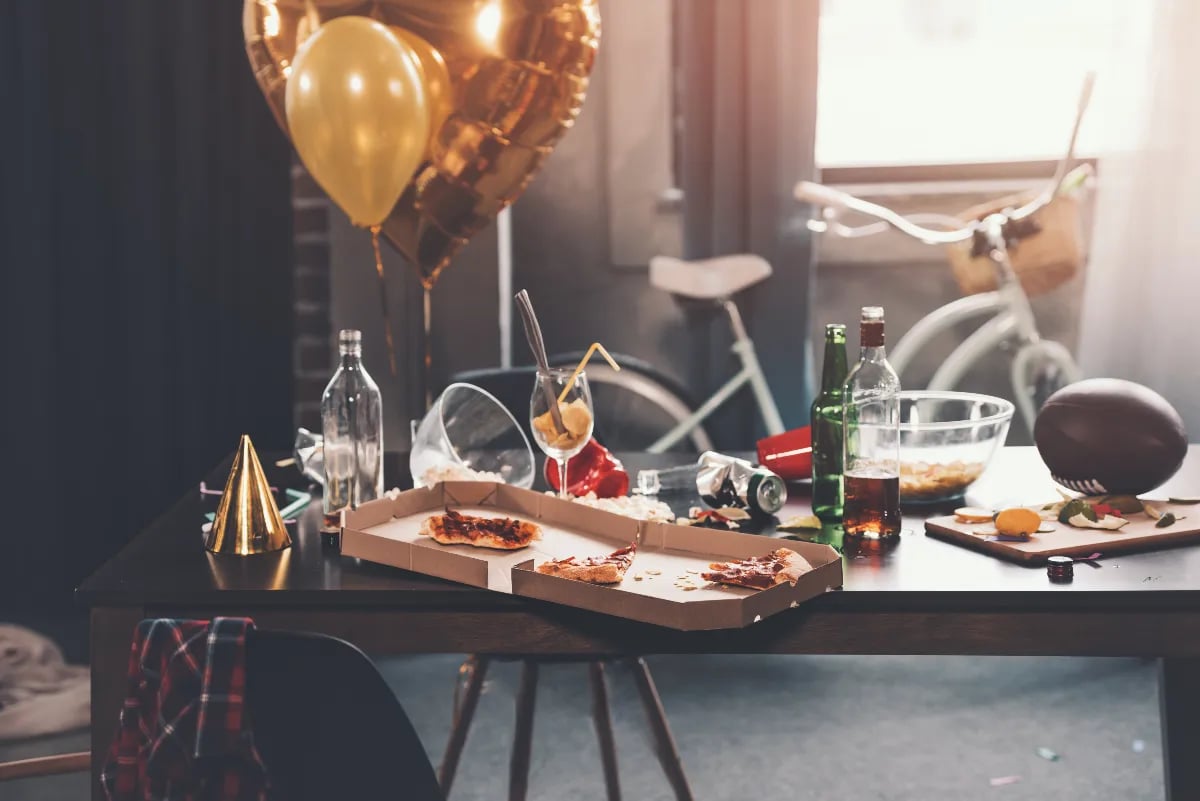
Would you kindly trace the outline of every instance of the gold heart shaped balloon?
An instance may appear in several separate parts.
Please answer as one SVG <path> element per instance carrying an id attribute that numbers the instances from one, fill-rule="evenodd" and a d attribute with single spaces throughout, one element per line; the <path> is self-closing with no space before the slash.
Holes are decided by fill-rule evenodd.
<path id="1" fill-rule="evenodd" d="M 243 25 L 247 51 L 260 87 L 285 132 L 285 89 L 296 51 L 325 21 L 348 14 L 368 17 L 390 26 L 420 56 L 430 103 L 431 132 L 425 156 L 383 226 L 383 233 L 415 267 L 427 291 L 465 242 L 519 196 L 562 135 L 570 128 L 582 105 L 598 46 L 600 23 L 597 0 L 251 0 L 245 0 Z"/>

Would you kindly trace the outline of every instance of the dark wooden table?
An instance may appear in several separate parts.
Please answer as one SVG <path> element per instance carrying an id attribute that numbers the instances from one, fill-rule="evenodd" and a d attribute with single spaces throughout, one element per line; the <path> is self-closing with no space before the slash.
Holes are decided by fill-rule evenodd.
<path id="1" fill-rule="evenodd" d="M 1099 560 L 1096 567 L 1077 564 L 1073 584 L 1049 583 L 1044 569 L 1011 564 L 925 536 L 922 519 L 946 511 L 945 506 L 905 511 L 906 532 L 897 546 L 883 552 L 845 548 L 845 587 L 740 631 L 681 632 L 495 593 L 341 557 L 321 548 L 318 534 L 319 504 L 311 505 L 296 526 L 295 546 L 285 552 L 251 557 L 217 557 L 204 551 L 200 528 L 204 512 L 215 510 L 216 498 L 195 491 L 181 500 L 79 587 L 78 598 L 91 607 L 93 759 L 102 759 L 122 700 L 131 632 L 143 617 L 251 616 L 263 627 L 318 631 L 349 639 L 373 654 L 450 652 L 500 654 L 595 655 L 674 653 L 1067 655 L 1160 657 L 1167 794 L 1170 801 L 1200 799 L 1200 697 L 1200 548 L 1190 547 Z M 1055 499 L 1056 493 L 1044 466 L 1032 448 L 1005 448 L 967 500 L 989 508 Z M 1194 446 L 1183 469 L 1164 490 L 1194 496 L 1200 488 L 1200 446 Z M 275 469 L 265 457 L 269 478 L 278 485 L 301 486 L 294 468 Z M 804 485 L 798 486 L 783 515 L 805 513 L 809 507 Z M 628 469 L 670 463 L 666 457 L 624 456 Z M 209 487 L 222 487 L 228 461 L 207 477 Z"/>

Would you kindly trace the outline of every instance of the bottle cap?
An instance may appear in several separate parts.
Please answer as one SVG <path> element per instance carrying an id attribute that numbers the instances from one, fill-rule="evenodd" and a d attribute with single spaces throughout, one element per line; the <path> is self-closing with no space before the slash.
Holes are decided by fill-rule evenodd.
<path id="1" fill-rule="evenodd" d="M 1073 566 L 1074 560 L 1069 557 L 1060 555 L 1052 556 L 1047 559 L 1047 573 L 1050 580 L 1057 582 L 1070 582 L 1073 578 Z"/>
<path id="2" fill-rule="evenodd" d="M 861 312 L 861 322 L 880 322 L 884 320 L 884 309 L 879 306 L 863 306 Z"/>
<path id="3" fill-rule="evenodd" d="M 361 331 L 356 329 L 343 329 L 339 331 L 338 338 L 339 345 L 354 345 L 361 344 Z"/>

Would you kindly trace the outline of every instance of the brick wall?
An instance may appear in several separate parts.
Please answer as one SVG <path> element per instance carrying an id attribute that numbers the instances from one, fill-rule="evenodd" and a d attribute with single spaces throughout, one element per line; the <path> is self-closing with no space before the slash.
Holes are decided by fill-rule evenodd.
<path id="1" fill-rule="evenodd" d="M 294 287 L 293 304 L 294 326 L 293 357 L 293 423 L 317 432 L 321 431 L 320 410 L 320 396 L 333 371 L 334 363 L 330 299 L 331 289 L 331 267 L 329 219 L 330 201 L 298 160 L 294 158 L 292 170 L 292 203 L 294 219 Z"/>

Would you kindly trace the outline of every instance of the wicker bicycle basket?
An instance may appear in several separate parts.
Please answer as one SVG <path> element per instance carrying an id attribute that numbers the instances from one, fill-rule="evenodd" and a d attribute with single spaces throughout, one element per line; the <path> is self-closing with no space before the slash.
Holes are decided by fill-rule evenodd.
<path id="1" fill-rule="evenodd" d="M 1060 194 L 1033 216 L 1040 230 L 1009 247 L 1010 260 L 1025 292 L 1031 297 L 1048 292 L 1071 280 L 1082 269 L 1083 251 L 1079 201 L 1074 195 Z M 971 241 L 947 247 L 954 275 L 964 295 L 995 290 L 998 285 L 995 265 L 985 256 L 971 258 Z M 957 216 L 965 220 L 978 220 L 1006 208 L 1015 208 L 1032 199 L 1036 193 L 1011 196 L 970 208 Z"/>

